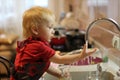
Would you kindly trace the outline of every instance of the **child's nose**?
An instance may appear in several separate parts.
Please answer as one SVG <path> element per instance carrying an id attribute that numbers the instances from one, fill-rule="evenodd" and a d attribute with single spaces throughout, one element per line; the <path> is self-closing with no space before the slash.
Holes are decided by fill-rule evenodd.
<path id="1" fill-rule="evenodd" d="M 54 28 L 53 30 L 52 28 L 51 33 L 54 34 L 55 32 Z"/>

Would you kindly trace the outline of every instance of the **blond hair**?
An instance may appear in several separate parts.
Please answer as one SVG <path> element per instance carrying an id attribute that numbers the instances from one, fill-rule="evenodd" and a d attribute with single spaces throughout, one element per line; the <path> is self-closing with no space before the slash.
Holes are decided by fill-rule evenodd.
<path id="1" fill-rule="evenodd" d="M 23 28 L 23 35 L 26 39 L 27 38 L 31 36 L 33 36 L 31 29 L 31 27 L 39 27 L 37 26 L 41 27 L 39 26 L 44 26 L 45 24 L 52 23 L 54 24 L 55 18 L 54 14 L 49 10 L 46 8 L 41 7 L 39 6 L 35 6 L 37 7 L 33 7 L 25 11 L 23 17 L 23 24 L 22 22 Z"/>

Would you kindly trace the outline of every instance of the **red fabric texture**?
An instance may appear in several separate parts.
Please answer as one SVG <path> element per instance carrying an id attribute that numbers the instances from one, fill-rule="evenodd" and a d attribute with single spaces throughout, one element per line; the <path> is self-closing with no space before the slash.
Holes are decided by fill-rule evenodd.
<path id="1" fill-rule="evenodd" d="M 43 73 L 46 72 L 46 71 L 48 68 L 50 64 L 50 63 L 49 59 L 55 54 L 55 52 L 52 48 L 51 49 L 49 44 L 47 44 L 49 43 L 39 38 L 35 38 L 31 37 L 21 42 L 18 42 L 17 53 L 15 61 L 15 71 L 20 72 L 24 72 L 26 71 L 29 76 L 35 77 L 37 73 L 38 74 L 41 74 L 38 76 L 37 74 L 37 78 L 42 76 Z M 23 67 L 23 70 L 22 71 L 18 68 Z M 15 80 L 17 79 L 13 79 L 12 76 L 10 80 Z"/>

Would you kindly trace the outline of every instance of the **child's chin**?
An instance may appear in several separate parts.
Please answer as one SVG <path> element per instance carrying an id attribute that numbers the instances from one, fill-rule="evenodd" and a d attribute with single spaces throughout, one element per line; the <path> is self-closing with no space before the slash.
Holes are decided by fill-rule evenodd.
<path id="1" fill-rule="evenodd" d="M 52 38 L 48 38 L 47 41 L 50 42 Z"/>
<path id="2" fill-rule="evenodd" d="M 52 39 L 54 36 L 55 35 L 51 35 L 50 38 Z"/>
<path id="3" fill-rule="evenodd" d="M 46 40 L 49 42 L 51 42 L 51 39 L 48 39 L 50 40 Z"/>

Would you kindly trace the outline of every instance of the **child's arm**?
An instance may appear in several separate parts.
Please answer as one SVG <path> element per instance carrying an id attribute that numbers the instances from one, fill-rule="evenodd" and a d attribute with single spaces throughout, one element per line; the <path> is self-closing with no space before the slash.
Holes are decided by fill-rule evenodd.
<path id="1" fill-rule="evenodd" d="M 62 73 L 60 69 L 56 68 L 55 68 L 51 65 L 50 65 L 47 71 L 47 73 L 48 73 L 52 75 L 58 77 L 56 78 L 61 78 L 62 77 Z"/>
<path id="2" fill-rule="evenodd" d="M 96 51 L 96 49 L 94 49 L 90 51 L 87 51 L 86 53 L 86 45 L 85 45 L 82 52 L 80 54 L 66 55 L 62 56 L 58 54 L 55 54 L 52 58 L 51 56 L 50 61 L 61 64 L 67 64 L 77 61 L 86 57 L 90 55 Z"/>

